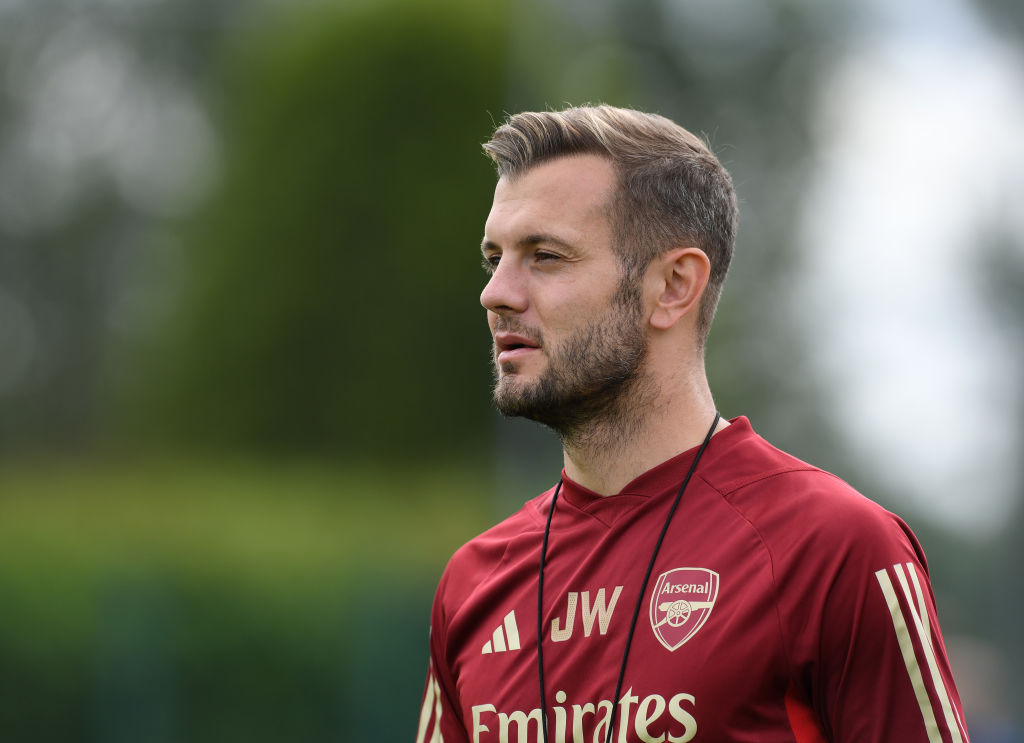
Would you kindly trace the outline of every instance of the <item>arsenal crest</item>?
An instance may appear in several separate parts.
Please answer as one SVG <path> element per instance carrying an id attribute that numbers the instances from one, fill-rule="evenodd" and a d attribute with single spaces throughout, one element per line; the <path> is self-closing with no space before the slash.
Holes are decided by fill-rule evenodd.
<path id="1" fill-rule="evenodd" d="M 652 593 L 650 607 L 651 625 L 655 635 L 664 647 L 670 651 L 675 651 L 695 635 L 708 619 L 717 598 L 719 586 L 719 573 L 705 568 L 684 567 L 671 570 L 660 575 Z"/>

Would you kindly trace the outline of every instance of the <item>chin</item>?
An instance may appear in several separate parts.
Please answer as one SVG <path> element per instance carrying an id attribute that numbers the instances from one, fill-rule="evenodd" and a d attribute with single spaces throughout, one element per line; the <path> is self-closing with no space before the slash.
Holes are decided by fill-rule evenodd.
<path id="1" fill-rule="evenodd" d="M 502 373 L 498 379 L 493 389 L 493 396 L 495 401 L 504 400 L 507 404 L 517 407 L 522 399 L 530 397 L 534 389 L 536 381 L 517 373 Z"/>
<path id="2" fill-rule="evenodd" d="M 500 384 L 507 379 L 513 379 L 520 383 L 528 383 L 531 381 L 536 381 L 538 374 L 529 372 L 524 368 L 524 363 L 512 361 L 498 364 L 498 380 Z"/>
<path id="3" fill-rule="evenodd" d="M 522 395 L 531 381 L 516 372 L 507 372 L 503 371 L 497 380 L 495 387 L 495 394 L 500 393 L 506 395 Z"/>

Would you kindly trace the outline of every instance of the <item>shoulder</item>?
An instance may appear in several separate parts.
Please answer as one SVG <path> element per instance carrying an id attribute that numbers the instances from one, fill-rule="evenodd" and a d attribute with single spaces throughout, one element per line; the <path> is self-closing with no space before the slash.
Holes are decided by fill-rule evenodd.
<path id="1" fill-rule="evenodd" d="M 534 539 L 543 532 L 545 507 L 550 501 L 553 493 L 552 489 L 526 502 L 518 511 L 471 539 L 456 550 L 445 567 L 438 589 L 436 599 L 450 612 L 463 605 L 475 589 L 502 566 L 511 545 L 522 539 Z"/>
<path id="2" fill-rule="evenodd" d="M 880 567 L 902 559 L 915 559 L 924 565 L 924 556 L 915 537 L 903 521 L 838 477 L 778 449 L 750 430 L 718 457 L 714 467 L 709 467 L 704 479 L 732 509 L 754 529 L 768 548 L 779 556 L 804 553 L 808 550 L 859 554 L 868 562 L 878 562 Z"/>

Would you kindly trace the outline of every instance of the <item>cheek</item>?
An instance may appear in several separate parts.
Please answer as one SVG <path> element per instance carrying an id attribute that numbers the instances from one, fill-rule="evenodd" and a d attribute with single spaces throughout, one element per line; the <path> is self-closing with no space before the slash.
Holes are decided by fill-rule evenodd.
<path id="1" fill-rule="evenodd" d="M 544 315 L 547 321 L 546 326 L 553 333 L 572 332 L 591 323 L 597 319 L 604 316 L 608 311 L 609 304 L 607 300 L 601 300 L 592 295 L 574 295 L 565 298 L 548 308 Z"/>

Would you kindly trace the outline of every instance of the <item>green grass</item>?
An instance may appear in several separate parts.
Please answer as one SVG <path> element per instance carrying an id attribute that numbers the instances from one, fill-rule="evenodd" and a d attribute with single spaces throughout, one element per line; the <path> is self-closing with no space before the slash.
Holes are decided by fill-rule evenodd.
<path id="1" fill-rule="evenodd" d="M 336 596 L 342 601 L 350 588 L 378 576 L 398 576 L 403 585 L 433 584 L 451 551 L 485 527 L 490 515 L 487 479 L 480 470 L 455 466 L 413 472 L 365 465 L 350 467 L 303 463 L 274 466 L 251 462 L 86 462 L 44 460 L 7 464 L 0 472 L 0 604 L 0 627 L 25 633 L 23 640 L 79 646 L 98 630 L 103 592 L 118 585 L 169 586 L 178 594 L 219 595 L 227 605 L 256 607 L 263 620 Z"/>

